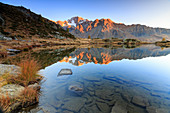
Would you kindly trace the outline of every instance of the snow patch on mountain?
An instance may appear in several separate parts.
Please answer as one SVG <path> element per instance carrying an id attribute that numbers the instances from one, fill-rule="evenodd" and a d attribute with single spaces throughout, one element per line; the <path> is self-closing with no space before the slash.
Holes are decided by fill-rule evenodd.
<path id="1" fill-rule="evenodd" d="M 71 20 L 71 22 L 68 22 L 68 26 L 69 25 L 76 27 L 77 26 L 74 20 Z"/>

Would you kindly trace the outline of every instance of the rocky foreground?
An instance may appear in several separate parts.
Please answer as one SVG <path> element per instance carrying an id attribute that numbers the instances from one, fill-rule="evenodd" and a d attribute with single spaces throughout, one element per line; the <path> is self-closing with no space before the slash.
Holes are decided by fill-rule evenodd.
<path id="1" fill-rule="evenodd" d="M 34 93 L 30 93 L 32 91 L 37 92 L 35 91 L 39 91 L 41 87 L 40 87 L 39 83 L 35 83 L 31 84 L 26 87 L 18 84 L 8 84 L 6 77 L 11 76 L 18 76 L 18 73 L 20 73 L 20 67 L 14 65 L 10 65 L 0 64 L 0 104 L 2 108 L 2 110 L 9 113 L 17 111 L 21 109 L 35 104 L 39 102 L 38 101 L 37 99 L 29 100 L 30 97 L 27 97 L 29 93 L 31 94 L 36 94 Z M 38 76 L 37 81 L 39 81 L 43 78 L 39 77 Z M 36 95 L 30 95 L 33 97 Z M 9 103 L 6 102 L 9 101 Z M 5 99 L 6 101 L 3 100 Z M 22 100 L 25 99 L 24 101 Z M 4 106 L 5 105 L 7 106 Z"/>

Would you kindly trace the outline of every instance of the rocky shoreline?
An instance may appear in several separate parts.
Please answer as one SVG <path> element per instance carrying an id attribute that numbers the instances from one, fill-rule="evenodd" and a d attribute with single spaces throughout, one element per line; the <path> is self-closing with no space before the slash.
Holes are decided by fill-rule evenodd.
<path id="1" fill-rule="evenodd" d="M 22 108 L 26 108 L 33 105 L 37 104 L 39 101 L 36 96 L 40 90 L 41 89 L 40 82 L 42 79 L 42 77 L 37 77 L 37 83 L 33 83 L 27 86 L 23 86 L 18 84 L 7 84 L 9 83 L 5 82 L 4 75 L 6 74 L 10 75 L 9 74 L 13 76 L 17 76 L 17 75 L 20 71 L 20 67 L 14 65 L 10 65 L 0 64 L 0 78 L 1 76 L 0 82 L 1 80 L 0 89 L 0 103 L 2 110 L 3 111 L 9 113 L 15 112 L 21 110 Z M 7 108 L 2 107 L 3 102 L 4 102 L 6 105 L 8 100 L 9 101 L 8 103 L 9 105 L 5 107 Z M 27 98 L 28 94 L 32 94 L 33 98 L 32 97 L 28 97 Z M 29 98 L 32 98 L 31 102 L 29 99 Z M 2 101 L 4 100 L 5 98 L 6 102 Z M 33 95 L 34 93 L 35 95 Z M 35 98 L 33 97 L 35 96 Z M 31 92 L 33 93 L 30 93 Z"/>
<path id="2" fill-rule="evenodd" d="M 155 43 L 157 46 L 164 47 L 170 47 L 170 41 L 159 41 Z"/>

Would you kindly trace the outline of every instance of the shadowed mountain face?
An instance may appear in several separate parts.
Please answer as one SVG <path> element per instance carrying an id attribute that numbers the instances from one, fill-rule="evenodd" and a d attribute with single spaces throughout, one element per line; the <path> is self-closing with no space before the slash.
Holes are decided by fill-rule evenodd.
<path id="1" fill-rule="evenodd" d="M 58 38 L 62 37 L 69 38 L 75 38 L 73 35 L 66 31 L 59 25 L 52 21 L 45 18 L 40 15 L 36 14 L 29 9 L 27 9 L 21 6 L 15 6 L 4 4 L 0 2 L 0 34 L 13 38 L 31 38 L 35 37 L 40 38 L 51 38 L 53 37 Z"/>
<path id="2" fill-rule="evenodd" d="M 143 41 L 149 41 L 151 42 L 160 40 L 164 37 L 168 37 L 169 40 L 170 38 L 170 29 L 156 28 L 149 27 L 144 25 L 136 24 L 138 25 L 126 25 L 122 23 L 116 23 L 114 22 L 110 19 L 97 19 L 93 21 L 89 21 L 88 19 L 84 19 L 81 17 L 74 17 L 70 19 L 67 19 L 69 20 L 62 22 L 63 21 L 58 21 L 55 23 L 59 24 L 65 29 L 69 28 L 70 33 L 71 33 L 77 37 L 86 38 L 90 35 L 92 39 L 93 38 L 112 38 L 110 37 L 119 38 L 134 38 L 139 39 Z"/>
<path id="3" fill-rule="evenodd" d="M 74 65 L 79 66 L 92 62 L 96 64 L 108 64 L 113 61 L 118 61 L 124 59 L 134 59 L 132 60 L 141 59 L 147 57 L 154 57 L 168 55 L 170 53 L 170 49 L 165 49 L 163 50 L 159 47 L 157 47 L 153 45 L 149 45 L 147 46 L 143 46 L 138 48 L 130 49 L 120 48 L 116 49 L 102 48 L 93 48 L 89 49 L 85 48 L 81 49 L 76 49 L 74 52 L 70 53 L 68 57 L 64 57 L 60 62 L 68 62 L 73 64 Z"/>

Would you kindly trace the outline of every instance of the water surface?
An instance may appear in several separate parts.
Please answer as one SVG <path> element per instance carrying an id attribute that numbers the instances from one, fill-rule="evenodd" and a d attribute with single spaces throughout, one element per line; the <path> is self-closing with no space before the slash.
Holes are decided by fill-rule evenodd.
<path id="1" fill-rule="evenodd" d="M 157 110 L 157 113 L 170 113 L 170 49 L 167 48 L 163 49 L 159 47 L 152 45 L 146 45 L 136 48 L 132 49 L 120 48 L 115 49 L 113 48 L 82 48 L 74 49 L 66 54 L 62 54 L 60 50 L 53 50 L 47 55 L 43 56 L 44 60 L 46 56 L 54 56 L 48 58 L 48 61 L 54 61 L 55 63 L 51 64 L 40 71 L 45 76 L 46 80 L 42 85 L 40 101 L 38 106 L 49 112 L 68 113 L 110 113 L 113 109 L 114 113 L 118 112 L 127 113 L 155 113 Z M 57 76 L 61 69 L 71 69 L 73 73 L 72 75 Z M 76 86 L 84 89 L 82 92 L 78 92 L 69 90 L 69 86 Z"/>

